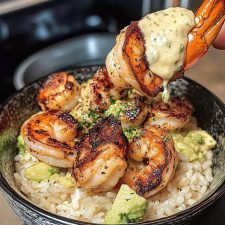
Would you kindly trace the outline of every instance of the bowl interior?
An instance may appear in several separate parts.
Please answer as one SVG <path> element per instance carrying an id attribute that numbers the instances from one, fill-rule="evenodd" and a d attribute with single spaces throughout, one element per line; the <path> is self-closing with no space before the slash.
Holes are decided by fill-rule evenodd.
<path id="1" fill-rule="evenodd" d="M 187 96 L 192 103 L 195 109 L 195 116 L 196 116 L 200 127 L 208 131 L 217 140 L 217 145 L 213 152 L 213 170 L 214 178 L 209 188 L 209 192 L 200 202 L 212 195 L 225 181 L 225 106 L 219 99 L 203 87 L 188 79 L 182 79 L 176 81 L 171 84 L 172 91 L 175 96 Z M 0 169 L 1 179 L 4 179 L 18 194 L 22 196 L 15 185 L 13 176 L 14 168 L 13 158 L 17 153 L 16 140 L 22 123 L 34 113 L 40 110 L 36 101 L 36 94 L 43 81 L 43 79 L 27 86 L 12 97 L 9 100 L 0 112 Z M 83 82 L 89 78 L 94 74 L 98 67 L 91 67 L 77 68 L 72 71 L 79 82 Z"/>

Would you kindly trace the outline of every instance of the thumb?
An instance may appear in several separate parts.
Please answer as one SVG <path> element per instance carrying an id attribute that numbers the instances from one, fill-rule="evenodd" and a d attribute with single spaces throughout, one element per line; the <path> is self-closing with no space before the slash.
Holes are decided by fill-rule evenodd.
<path id="1" fill-rule="evenodd" d="M 216 39 L 213 44 L 214 47 L 218 49 L 225 50 L 225 22 L 224 24 Z"/>

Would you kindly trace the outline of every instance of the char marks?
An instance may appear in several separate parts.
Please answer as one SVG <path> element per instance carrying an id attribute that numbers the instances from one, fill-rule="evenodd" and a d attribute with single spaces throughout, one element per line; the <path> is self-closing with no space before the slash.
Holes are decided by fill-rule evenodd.
<path id="1" fill-rule="evenodd" d="M 155 97 L 161 90 L 162 92 L 162 79 L 155 75 L 150 73 L 148 63 L 145 56 L 145 43 L 144 38 L 140 29 L 137 22 L 132 22 L 130 26 L 129 25 L 126 31 L 126 33 L 125 40 L 123 48 L 124 58 L 129 65 L 132 69 L 133 73 L 141 88 L 143 92 L 152 97 Z M 145 79 L 149 79 L 148 83 Z"/>
<path id="2" fill-rule="evenodd" d="M 126 139 L 123 133 L 122 128 L 119 121 L 114 118 L 116 117 L 112 116 L 110 116 L 106 118 L 101 120 L 90 130 L 88 134 L 84 136 L 76 147 L 78 151 L 78 158 L 76 166 L 77 168 L 82 167 L 82 165 L 93 160 L 94 159 L 101 153 L 101 148 L 98 147 L 100 147 L 109 144 L 115 145 L 117 148 L 122 149 L 122 154 L 124 154 L 126 149 Z M 118 154 L 120 154 L 119 151 Z"/>

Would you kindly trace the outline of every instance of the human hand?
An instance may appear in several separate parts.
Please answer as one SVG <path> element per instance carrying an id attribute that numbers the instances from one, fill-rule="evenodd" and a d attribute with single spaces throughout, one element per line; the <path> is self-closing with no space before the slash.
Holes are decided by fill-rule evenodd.
<path id="1" fill-rule="evenodd" d="M 221 50 L 225 50 L 225 22 L 222 28 L 215 41 L 214 42 L 213 46 L 216 48 Z"/>

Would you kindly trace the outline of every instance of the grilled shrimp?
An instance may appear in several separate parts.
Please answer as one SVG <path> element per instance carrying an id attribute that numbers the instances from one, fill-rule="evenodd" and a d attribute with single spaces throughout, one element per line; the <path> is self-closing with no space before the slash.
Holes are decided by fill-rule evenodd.
<path id="1" fill-rule="evenodd" d="M 123 128 L 136 127 L 140 126 L 145 120 L 146 119 L 148 114 L 148 110 L 145 104 L 144 98 L 142 97 L 138 98 L 135 98 L 130 101 L 127 102 L 126 108 L 120 118 L 122 125 Z"/>
<path id="2" fill-rule="evenodd" d="M 164 80 L 163 79 L 160 74 L 156 74 L 150 69 L 152 65 L 150 65 L 147 59 L 146 47 L 146 41 L 140 26 L 140 21 L 133 22 L 128 26 L 123 29 L 116 39 L 116 44 L 109 54 L 106 59 L 106 66 L 110 79 L 114 85 L 120 88 L 130 86 L 137 90 L 141 93 L 151 97 L 154 97 L 166 87 L 167 82 L 170 82 L 183 76 L 183 72 L 187 70 L 205 54 L 213 42 L 221 28 L 225 20 L 225 0 L 205 0 L 195 14 L 195 24 L 192 20 L 193 26 L 186 22 L 186 25 L 191 27 L 187 35 L 188 39 L 186 44 L 181 46 L 180 47 L 184 59 L 174 72 L 171 78 Z M 155 46 L 147 46 L 152 50 L 151 55 L 152 58 L 163 58 L 163 54 L 158 57 L 154 49 L 151 48 Z M 164 37 L 169 35 L 161 36 L 159 35 L 155 42 L 159 41 L 159 45 L 165 41 Z M 157 24 L 158 20 L 154 21 L 149 17 L 149 26 L 150 28 L 153 22 Z M 149 40 L 153 39 L 154 33 L 149 36 Z M 185 24 L 185 19 L 181 20 Z M 174 54 L 179 56 L 179 52 Z M 170 43 L 168 43 L 169 49 L 170 47 Z M 174 42 L 176 44 L 180 43 Z"/>
<path id="3" fill-rule="evenodd" d="M 122 90 L 130 87 L 129 83 L 123 78 L 125 78 L 124 74 L 129 74 L 131 73 L 131 69 L 125 64 L 123 58 L 122 60 L 123 54 L 122 53 L 123 43 L 121 40 L 121 36 L 124 37 L 126 29 L 126 28 L 122 30 L 120 35 L 117 36 L 116 41 L 117 43 L 112 50 L 111 50 L 106 59 L 106 65 L 107 71 L 109 75 L 110 80 L 113 84 L 114 86 L 120 90 Z"/>
<path id="4" fill-rule="evenodd" d="M 37 100 L 40 106 L 43 111 L 54 110 L 63 110 L 68 111 L 72 109 L 77 103 L 78 102 L 80 89 L 79 85 L 72 74 L 65 72 L 58 72 L 60 73 L 56 73 L 49 77 L 49 79 L 45 82 L 43 86 L 40 90 L 37 97 Z"/>
<path id="5" fill-rule="evenodd" d="M 144 93 L 141 88 L 135 77 L 133 76 L 133 72 L 131 67 L 130 67 L 128 62 L 124 56 L 124 49 L 123 51 L 124 41 L 126 36 L 126 32 L 128 28 L 126 26 L 120 33 L 117 37 L 116 40 L 116 44 L 112 50 L 111 50 L 106 59 L 106 67 L 109 74 L 109 77 L 113 84 L 117 87 L 121 89 L 125 89 L 131 87 L 132 87 L 138 91 L 143 94 Z"/>
<path id="6" fill-rule="evenodd" d="M 117 184 L 119 179 L 123 176 L 127 165 L 125 158 L 126 146 L 126 139 L 122 131 L 121 125 L 119 123 L 112 115 L 100 121 L 90 130 L 89 134 L 85 135 L 77 146 L 78 154 L 75 165 L 73 171 L 74 176 L 76 180 L 82 187 L 86 189 L 90 189 L 97 192 L 100 191 L 106 191 L 111 189 Z"/>
<path id="7" fill-rule="evenodd" d="M 140 126 L 146 119 L 148 114 L 148 108 L 146 105 L 145 99 L 144 97 L 139 95 L 140 96 L 135 96 L 134 98 L 125 100 L 118 100 L 113 104 L 110 107 L 106 112 L 106 116 L 112 114 L 117 117 L 118 117 L 121 122 L 123 129 L 125 128 L 136 127 Z"/>
<path id="8" fill-rule="evenodd" d="M 113 82 L 112 84 L 112 79 L 109 78 L 109 74 L 105 67 L 101 68 L 99 68 L 95 74 L 90 82 L 90 100 L 93 110 L 96 111 L 100 112 L 106 110 L 110 106 L 112 98 L 113 99 L 120 99 L 121 97 L 121 92 L 125 89 L 122 89 L 127 85 L 115 86 Z M 118 85 L 122 83 L 118 81 Z"/>
<path id="9" fill-rule="evenodd" d="M 75 147 L 74 139 L 77 134 L 78 124 L 76 120 L 69 114 L 65 112 L 59 111 L 49 111 L 40 113 L 34 115 L 26 121 L 23 125 L 21 129 L 21 134 L 27 147 L 29 148 L 30 153 L 38 159 L 50 165 L 58 167 L 67 168 L 72 167 L 75 156 Z"/>
<path id="10" fill-rule="evenodd" d="M 110 91 L 113 87 L 113 85 L 109 79 L 108 76 L 108 74 L 105 68 L 101 69 L 100 67 L 92 79 L 90 83 L 90 99 L 92 106 L 93 107 L 95 111 L 100 111 L 105 110 L 109 107 L 110 103 Z"/>
<path id="11" fill-rule="evenodd" d="M 120 183 L 126 183 L 140 195 L 147 198 L 155 194 L 165 187 L 168 183 L 173 177 L 175 172 L 175 168 L 177 163 L 177 156 L 175 151 L 173 142 L 169 135 L 167 131 L 164 130 L 157 126 L 146 126 L 144 129 L 143 134 L 139 137 L 134 138 L 132 142 L 129 144 L 128 151 L 128 155 L 130 162 L 127 170 L 124 175 L 120 181 Z"/>
<path id="12" fill-rule="evenodd" d="M 166 130 L 175 130 L 183 128 L 189 121 L 193 113 L 193 108 L 191 104 L 187 98 L 183 97 L 184 98 L 173 98 L 167 103 L 160 101 L 156 102 L 151 105 L 149 110 L 150 112 L 150 116 L 147 122 L 147 124 L 154 125 L 158 125 L 162 128 Z"/>

